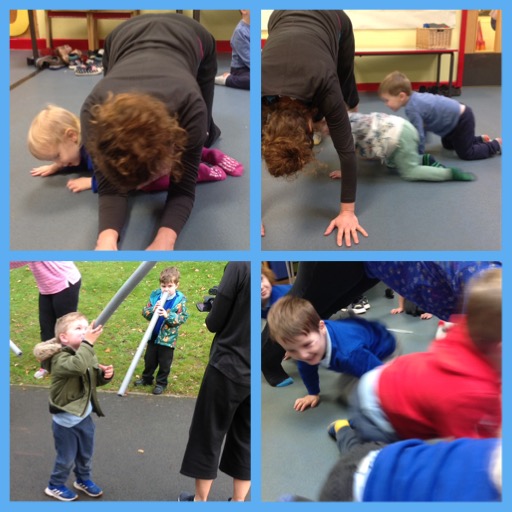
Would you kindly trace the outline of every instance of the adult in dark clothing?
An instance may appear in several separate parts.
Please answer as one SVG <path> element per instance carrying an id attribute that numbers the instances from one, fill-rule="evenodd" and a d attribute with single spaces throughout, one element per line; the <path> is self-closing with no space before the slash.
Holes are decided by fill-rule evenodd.
<path id="1" fill-rule="evenodd" d="M 276 10 L 270 15 L 268 26 L 268 37 L 262 53 L 262 154 L 270 173 L 274 176 L 286 176 L 297 172 L 314 159 L 313 144 L 313 123 L 325 118 L 335 148 L 339 156 L 342 173 L 340 213 L 331 221 L 324 234 L 329 235 L 337 227 L 337 244 L 350 246 L 352 242 L 358 243 L 358 232 L 367 237 L 366 231 L 359 224 L 355 211 L 357 167 L 353 139 L 347 109 L 355 109 L 359 101 L 354 75 L 354 37 L 350 20 L 344 12 L 331 10 L 288 11 Z"/>
<path id="2" fill-rule="evenodd" d="M 121 24 L 106 37 L 103 61 L 104 76 L 85 100 L 81 112 L 83 142 L 92 157 L 99 190 L 99 234 L 96 248 L 116 250 L 119 237 L 127 217 L 127 194 L 164 175 L 171 175 L 167 200 L 157 234 L 148 249 L 159 250 L 172 250 L 177 237 L 187 220 L 194 204 L 196 183 L 202 148 L 210 146 L 220 135 L 220 131 L 213 121 L 212 114 L 215 75 L 217 70 L 215 43 L 213 36 L 197 22 L 181 14 L 149 14 L 135 17 Z"/>
<path id="3" fill-rule="evenodd" d="M 370 262 L 300 262 L 298 269 L 297 276 L 290 293 L 309 300 L 313 305 L 322 319 L 327 319 L 341 308 L 346 307 L 372 287 L 381 281 L 401 295 L 443 320 L 449 320 L 451 315 L 462 310 L 461 299 L 465 284 L 476 274 L 489 268 L 501 268 L 501 262 L 485 261 L 481 262 L 473 261 L 414 261 L 386 262 L 372 261 Z M 290 378 L 281 365 L 285 351 L 269 337 L 268 329 L 266 325 L 262 333 L 262 373 L 271 386 L 278 386 Z"/>
<path id="4" fill-rule="evenodd" d="M 250 489 L 250 311 L 250 262 L 229 262 L 226 267 L 210 312 L 206 319 L 207 328 L 215 334 L 208 363 L 199 392 L 189 433 L 189 437 L 180 472 L 184 475 L 195 478 L 195 494 L 181 493 L 178 501 L 206 501 L 211 487 L 219 469 L 233 478 L 233 501 L 244 501 Z"/>

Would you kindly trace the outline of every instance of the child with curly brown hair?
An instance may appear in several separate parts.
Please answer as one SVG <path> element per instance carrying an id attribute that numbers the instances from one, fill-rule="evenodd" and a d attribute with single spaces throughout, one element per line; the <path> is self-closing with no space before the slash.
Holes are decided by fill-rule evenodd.
<path id="1" fill-rule="evenodd" d="M 169 176 L 168 196 L 156 235 L 147 250 L 173 250 L 177 237 L 188 219 L 194 203 L 198 170 L 204 147 L 208 148 L 220 137 L 220 130 L 213 121 L 212 110 L 217 65 L 215 39 L 201 24 L 181 14 L 160 13 L 137 16 L 118 25 L 106 38 L 103 59 L 104 75 L 86 99 L 81 110 L 81 121 L 83 142 L 92 159 L 99 192 L 99 232 L 96 249 L 105 250 L 117 250 L 119 237 L 127 218 L 127 194 L 163 176 Z M 216 165 L 233 164 L 231 160 L 225 158 Z M 229 174 L 231 167 L 226 165 L 225 172 Z M 207 156 L 218 157 L 216 153 Z"/>
<path id="2" fill-rule="evenodd" d="M 268 170 L 274 176 L 289 176 L 298 172 L 308 163 L 314 160 L 313 141 L 314 123 L 324 117 L 343 170 L 339 213 L 328 226 L 324 234 L 329 235 L 337 228 L 337 243 L 340 247 L 343 242 L 350 248 L 352 241 L 359 243 L 359 235 L 368 236 L 355 215 L 355 206 L 357 175 L 357 165 L 347 109 L 356 110 L 359 100 L 354 75 L 354 36 L 350 20 L 344 12 L 331 10 L 291 11 L 274 10 L 268 24 L 269 35 L 262 52 L 262 155 Z"/>

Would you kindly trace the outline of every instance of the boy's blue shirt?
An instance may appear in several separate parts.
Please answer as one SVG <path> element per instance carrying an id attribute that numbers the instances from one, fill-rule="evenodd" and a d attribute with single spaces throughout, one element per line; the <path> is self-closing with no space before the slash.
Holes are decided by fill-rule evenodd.
<path id="1" fill-rule="evenodd" d="M 441 95 L 413 92 L 405 106 L 405 113 L 407 117 L 417 130 L 419 135 L 420 140 L 418 150 L 421 155 L 425 152 L 425 141 L 427 132 L 432 132 L 442 137 L 450 133 L 456 126 L 460 117 L 461 104 L 456 100 Z"/>
<path id="2" fill-rule="evenodd" d="M 325 356 L 331 355 L 320 364 L 333 371 L 350 374 L 359 377 L 368 371 L 382 364 L 382 360 L 388 356 L 395 350 L 396 340 L 383 324 L 358 318 L 349 318 L 335 321 L 325 320 L 328 336 L 328 345 Z M 297 361 L 298 369 L 309 395 L 318 395 L 320 391 L 318 369 L 319 365 L 310 365 L 302 361 Z"/>

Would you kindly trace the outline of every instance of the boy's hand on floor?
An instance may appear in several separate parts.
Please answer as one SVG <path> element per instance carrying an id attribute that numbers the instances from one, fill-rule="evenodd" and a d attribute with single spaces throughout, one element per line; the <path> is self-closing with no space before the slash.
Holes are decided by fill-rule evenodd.
<path id="1" fill-rule="evenodd" d="M 296 400 L 293 408 L 297 411 L 302 412 L 309 408 L 313 408 L 317 406 L 320 400 L 320 395 L 307 395 L 304 397 Z"/>

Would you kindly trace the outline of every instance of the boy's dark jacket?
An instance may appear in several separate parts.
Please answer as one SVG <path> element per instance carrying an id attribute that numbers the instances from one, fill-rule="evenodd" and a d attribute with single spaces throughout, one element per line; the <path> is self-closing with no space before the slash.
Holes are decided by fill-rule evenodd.
<path id="1" fill-rule="evenodd" d="M 96 392 L 96 387 L 108 383 L 112 378 L 106 379 L 103 372 L 99 367 L 98 361 L 94 351 L 94 347 L 86 341 L 83 341 L 77 351 L 68 346 L 64 346 L 54 338 L 45 342 L 38 343 L 34 349 L 34 355 L 41 363 L 42 367 L 51 374 L 51 380 L 49 404 L 50 413 L 55 414 L 65 412 L 82 417 L 85 413 L 90 400 L 93 410 L 99 416 L 104 416 L 99 404 Z"/>

